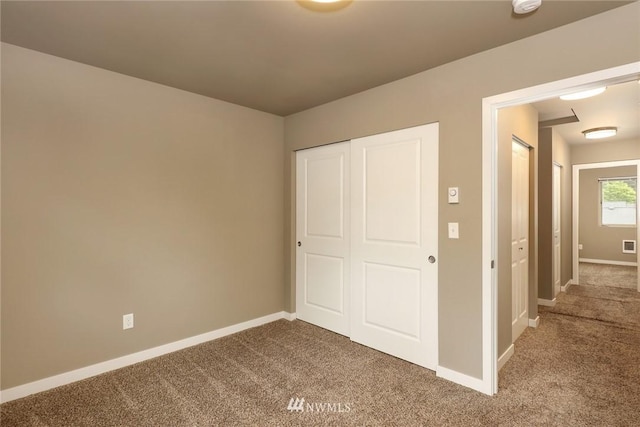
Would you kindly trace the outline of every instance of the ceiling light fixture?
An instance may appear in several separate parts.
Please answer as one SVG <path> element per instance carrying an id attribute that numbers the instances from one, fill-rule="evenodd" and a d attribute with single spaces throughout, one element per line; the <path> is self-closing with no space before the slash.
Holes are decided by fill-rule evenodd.
<path id="1" fill-rule="evenodd" d="M 615 136 L 617 133 L 617 127 L 601 127 L 597 128 L 594 128 L 582 131 L 586 139 L 600 139 Z"/>
<path id="2" fill-rule="evenodd" d="M 351 4 L 353 0 L 297 0 L 297 3 L 307 9 L 317 12 L 333 12 L 344 8 Z"/>
<path id="3" fill-rule="evenodd" d="M 570 100 L 578 100 L 587 98 L 595 96 L 601 94 L 607 89 L 606 85 L 605 87 L 600 87 L 583 91 L 572 93 L 565 95 L 560 96 L 560 99 L 567 101 Z"/>
<path id="4" fill-rule="evenodd" d="M 536 10 L 541 6 L 542 0 L 512 0 L 512 4 L 514 13 L 519 14 L 526 14 L 532 12 Z"/>

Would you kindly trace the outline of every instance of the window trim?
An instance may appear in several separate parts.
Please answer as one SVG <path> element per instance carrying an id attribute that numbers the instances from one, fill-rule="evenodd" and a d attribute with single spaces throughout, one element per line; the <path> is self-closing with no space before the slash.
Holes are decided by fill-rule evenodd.
<path id="1" fill-rule="evenodd" d="M 638 177 L 633 175 L 631 176 L 608 177 L 598 178 L 598 195 L 599 199 L 598 214 L 598 218 L 599 226 L 603 227 L 620 228 L 637 228 L 638 224 L 637 223 L 638 199 L 637 195 L 638 191 Z M 634 218 L 635 222 L 632 224 L 605 224 L 603 221 L 603 204 L 604 200 L 603 195 L 603 183 L 613 181 L 622 181 L 625 180 L 635 180 L 636 186 L 636 215 Z"/>

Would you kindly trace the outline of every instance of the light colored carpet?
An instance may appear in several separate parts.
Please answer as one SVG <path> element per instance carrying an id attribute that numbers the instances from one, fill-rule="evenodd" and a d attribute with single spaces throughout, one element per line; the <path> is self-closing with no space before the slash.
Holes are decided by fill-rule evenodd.
<path id="1" fill-rule="evenodd" d="M 556 299 L 557 303 L 555 307 L 538 306 L 541 312 L 550 312 L 567 315 L 577 319 L 579 318 L 590 319 L 608 323 L 616 327 L 640 330 L 640 293 L 633 289 L 627 289 L 586 285 L 574 285 L 569 288 L 568 292 L 559 294 Z"/>
<path id="2" fill-rule="evenodd" d="M 633 289 L 637 290 L 638 284 L 638 269 L 634 266 L 623 266 L 603 264 L 597 264 L 581 262 L 579 265 L 579 285 L 601 286 Z"/>
<path id="3" fill-rule="evenodd" d="M 528 328 L 516 343 L 515 354 L 500 372 L 498 395 L 490 397 L 436 377 L 433 372 L 351 342 L 347 338 L 300 321 L 279 321 L 83 381 L 1 405 L 1 426 L 181 426 L 240 425 L 263 426 L 277 425 L 470 426 L 637 426 L 640 419 L 640 325 L 636 317 L 619 321 L 592 314 L 610 304 L 615 294 L 616 302 L 638 312 L 637 301 L 616 294 L 615 288 L 605 299 L 584 294 L 581 287 L 575 286 L 552 308 L 542 309 L 539 329 Z M 287 411 L 287 404 L 294 397 L 305 398 L 305 404 L 333 403 L 335 412 Z M 588 301 L 591 310 L 579 310 Z"/>

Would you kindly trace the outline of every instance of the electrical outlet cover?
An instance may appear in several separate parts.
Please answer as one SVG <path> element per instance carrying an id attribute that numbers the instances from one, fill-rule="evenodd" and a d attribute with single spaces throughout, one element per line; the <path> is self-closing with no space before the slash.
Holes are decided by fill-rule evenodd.
<path id="1" fill-rule="evenodd" d="M 123 330 L 130 329 L 134 327 L 134 316 L 132 312 L 131 314 L 129 314 L 123 315 Z"/>

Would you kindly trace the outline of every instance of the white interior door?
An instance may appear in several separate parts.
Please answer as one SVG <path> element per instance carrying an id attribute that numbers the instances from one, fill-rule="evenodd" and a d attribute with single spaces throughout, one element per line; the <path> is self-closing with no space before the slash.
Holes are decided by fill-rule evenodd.
<path id="1" fill-rule="evenodd" d="M 296 267 L 296 314 L 298 318 L 344 335 L 349 335 L 350 282 L 350 238 L 349 215 L 350 144 L 346 142 L 297 152 L 296 225 L 297 246 Z"/>
<path id="2" fill-rule="evenodd" d="M 357 342 L 431 369 L 437 366 L 437 275 L 438 141 L 438 123 L 352 140 L 352 212 L 352 302 L 351 339 Z"/>
<path id="3" fill-rule="evenodd" d="M 512 271 L 512 341 L 516 340 L 528 325 L 528 280 L 529 218 L 529 148 L 514 139 L 512 143 Z"/>
<path id="4" fill-rule="evenodd" d="M 561 205 L 561 180 L 562 168 L 559 164 L 554 164 L 553 171 L 553 252 L 553 271 L 554 293 L 556 296 L 560 293 L 561 287 Z"/>

